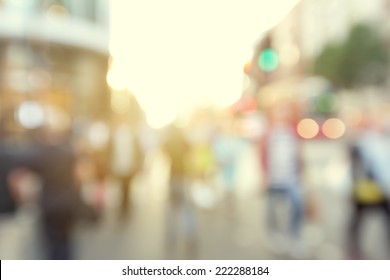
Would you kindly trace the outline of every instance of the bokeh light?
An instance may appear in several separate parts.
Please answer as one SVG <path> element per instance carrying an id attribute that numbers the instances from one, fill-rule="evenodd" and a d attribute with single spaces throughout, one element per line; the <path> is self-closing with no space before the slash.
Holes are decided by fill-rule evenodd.
<path id="1" fill-rule="evenodd" d="M 298 123 L 297 130 L 298 134 L 303 138 L 307 139 L 311 139 L 317 136 L 319 132 L 320 129 L 319 126 L 315 120 L 311 119 L 303 119 Z"/>
<path id="2" fill-rule="evenodd" d="M 339 119 L 336 118 L 332 118 L 325 121 L 322 127 L 322 131 L 325 136 L 332 139 L 336 139 L 340 138 L 345 134 L 346 128 L 344 122 Z"/>
<path id="3" fill-rule="evenodd" d="M 245 64 L 244 67 L 244 73 L 248 74 L 251 70 L 252 68 L 252 64 L 253 63 L 249 62 Z"/>
<path id="4" fill-rule="evenodd" d="M 266 72 L 271 72 L 275 70 L 278 67 L 279 63 L 279 57 L 277 53 L 274 50 L 270 49 L 264 49 L 266 50 L 262 51 L 258 59 L 259 68 Z"/>
<path id="5" fill-rule="evenodd" d="M 37 128 L 43 125 L 45 120 L 45 115 L 43 107 L 38 102 L 32 101 L 26 101 L 21 104 L 16 112 L 16 116 L 17 120 L 21 126 L 28 129 L 32 129 Z"/>

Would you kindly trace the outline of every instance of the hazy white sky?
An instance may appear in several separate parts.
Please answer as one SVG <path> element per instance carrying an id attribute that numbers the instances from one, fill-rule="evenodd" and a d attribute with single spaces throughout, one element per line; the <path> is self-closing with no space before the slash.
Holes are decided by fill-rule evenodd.
<path id="1" fill-rule="evenodd" d="M 260 38 L 262 33 L 271 27 L 290 11 L 299 0 L 136 0 L 111 0 L 111 30 L 110 51 L 113 58 L 111 71 L 108 76 L 109 82 L 113 87 L 126 88 L 136 96 L 146 112 L 151 125 L 158 127 L 168 123 L 180 113 L 199 103 L 210 103 L 222 106 L 231 104 L 241 96 L 243 85 L 243 65 L 251 58 L 254 42 Z"/>

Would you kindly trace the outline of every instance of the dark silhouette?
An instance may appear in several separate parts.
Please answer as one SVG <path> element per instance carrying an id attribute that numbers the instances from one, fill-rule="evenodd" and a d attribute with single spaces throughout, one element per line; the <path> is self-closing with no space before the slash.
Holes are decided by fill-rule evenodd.
<path id="1" fill-rule="evenodd" d="M 350 156 L 352 164 L 352 180 L 353 184 L 352 201 L 352 215 L 349 228 L 349 258 L 356 259 L 360 259 L 364 258 L 362 249 L 360 244 L 361 240 L 361 230 L 365 213 L 372 211 L 378 211 L 384 213 L 385 222 L 387 229 L 388 236 L 390 237 L 390 208 L 389 199 L 386 193 L 390 184 L 387 168 L 389 168 L 389 159 L 386 152 L 387 148 L 383 136 L 379 130 L 375 128 L 375 124 L 369 124 L 369 127 L 360 132 L 358 139 L 350 146 Z M 390 238 L 388 241 L 390 247 Z"/>
<path id="2" fill-rule="evenodd" d="M 48 259 L 73 259 L 72 235 L 76 221 L 78 216 L 85 214 L 86 206 L 81 199 L 77 182 L 76 173 L 76 155 L 74 154 L 70 139 L 67 135 L 62 132 L 54 131 L 47 127 L 40 129 L 38 134 L 38 138 L 24 149 L 19 151 L 18 162 L 18 166 L 26 169 L 18 169 L 14 171 L 12 176 L 17 186 L 17 179 L 22 178 L 24 173 L 30 171 L 35 173 L 40 177 L 42 184 L 41 194 L 39 198 L 39 204 L 41 211 L 41 221 L 43 238 L 46 246 Z"/>

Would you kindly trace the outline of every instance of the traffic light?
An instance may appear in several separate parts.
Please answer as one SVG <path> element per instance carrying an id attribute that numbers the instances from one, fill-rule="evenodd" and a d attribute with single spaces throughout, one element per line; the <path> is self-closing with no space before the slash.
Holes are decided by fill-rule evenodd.
<path id="1" fill-rule="evenodd" d="M 270 33 L 263 38 L 258 46 L 258 50 L 257 48 L 258 54 L 257 61 L 258 67 L 261 72 L 265 74 L 273 72 L 279 67 L 280 61 L 279 55 L 277 51 L 275 49 L 273 43 L 273 39 Z"/>
<path id="2" fill-rule="evenodd" d="M 266 72 L 271 72 L 277 69 L 279 65 L 279 57 L 277 52 L 271 48 L 264 48 L 260 53 L 258 59 L 258 64 L 261 70 L 265 71 Z"/>

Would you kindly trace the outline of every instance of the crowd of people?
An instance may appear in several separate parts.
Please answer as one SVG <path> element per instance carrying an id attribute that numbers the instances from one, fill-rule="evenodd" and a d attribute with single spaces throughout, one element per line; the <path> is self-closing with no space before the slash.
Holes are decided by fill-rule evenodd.
<path id="1" fill-rule="evenodd" d="M 200 122 L 181 127 L 173 124 L 157 133 L 148 134 L 152 129 L 142 130 L 142 126 L 125 118 L 118 119 L 112 124 L 101 122 L 99 133 L 89 134 L 88 126 L 74 131 L 76 126 L 58 129 L 54 126 L 45 125 L 31 133 L 25 142 L 17 143 L 5 133 L 1 134 L 0 157 L 0 214 L 12 215 L 30 199 L 23 191 L 24 178 L 33 173 L 40 178 L 40 192 L 35 202 L 40 206 L 41 224 L 48 259 L 71 259 L 75 257 L 72 248 L 72 236 L 79 220 L 97 223 L 102 218 L 107 198 L 107 178 L 112 177 L 118 182 L 120 193 L 118 216 L 122 224 L 131 219 L 134 199 L 132 195 L 136 178 L 150 167 L 148 160 L 150 152 L 157 149 L 163 153 L 169 163 L 168 196 L 169 200 L 166 223 L 166 252 L 175 251 L 181 233 L 184 237 L 189 258 L 195 258 L 199 245 L 197 234 L 198 221 L 196 208 L 209 208 L 222 200 L 227 214 L 234 216 L 236 199 L 235 194 L 240 184 L 238 176 L 239 164 L 243 146 L 250 145 L 258 151 L 258 172 L 262 174 L 263 182 L 259 183 L 258 190 L 266 195 L 266 234 L 270 245 L 275 246 L 281 242 L 277 238 L 283 230 L 277 211 L 280 205 L 287 205 L 289 210 L 287 237 L 292 258 L 307 258 L 302 232 L 309 198 L 303 177 L 305 165 L 301 152 L 304 141 L 296 132 L 297 113 L 291 105 L 284 104 L 272 107 L 266 114 L 267 124 L 260 139 L 246 139 L 240 134 L 239 117 L 229 116 L 216 123 Z M 348 238 L 347 258 L 365 258 L 359 239 L 364 213 L 370 209 L 378 209 L 384 213 L 390 231 L 390 211 L 389 207 L 390 177 L 387 169 L 390 158 L 387 154 L 387 139 L 383 129 L 382 118 L 368 111 L 363 120 L 348 138 L 352 184 L 351 199 L 354 212 L 351 217 Z M 88 184 L 93 186 L 88 199 L 83 193 Z"/>

